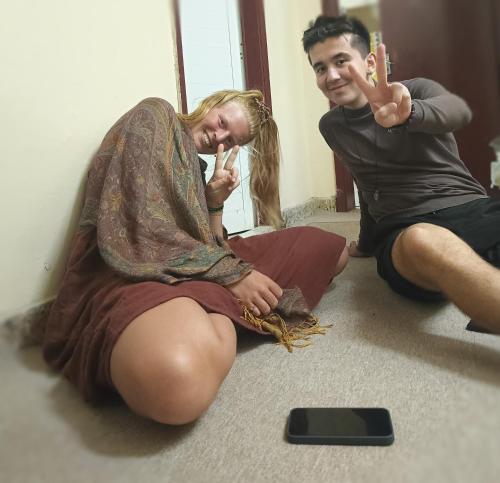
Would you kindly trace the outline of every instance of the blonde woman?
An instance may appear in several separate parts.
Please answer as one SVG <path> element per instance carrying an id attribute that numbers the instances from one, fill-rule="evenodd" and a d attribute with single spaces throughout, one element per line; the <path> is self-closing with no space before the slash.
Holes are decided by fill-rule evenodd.
<path id="1" fill-rule="evenodd" d="M 319 301 L 329 282 L 344 268 L 347 258 L 344 238 L 312 227 L 282 229 L 278 186 L 279 170 L 278 130 L 260 91 L 220 91 L 208 97 L 189 115 L 176 114 L 171 105 L 161 99 L 147 98 L 119 119 L 105 137 L 91 165 L 87 183 L 84 206 L 59 294 L 51 309 L 44 342 L 44 355 L 49 364 L 67 377 L 88 401 L 96 399 L 116 391 L 136 414 L 167 424 L 185 424 L 198 418 L 209 406 L 236 358 L 236 325 L 265 334 L 272 334 L 291 351 L 295 340 L 323 331 L 310 311 Z M 246 238 L 226 238 L 222 223 L 224 202 L 240 182 L 233 163 L 240 145 L 251 143 L 251 189 L 262 223 L 273 225 L 278 231 Z M 204 178 L 205 164 L 197 154 L 216 154 L 216 170 L 207 184 Z M 223 151 L 232 150 L 224 163 Z"/>

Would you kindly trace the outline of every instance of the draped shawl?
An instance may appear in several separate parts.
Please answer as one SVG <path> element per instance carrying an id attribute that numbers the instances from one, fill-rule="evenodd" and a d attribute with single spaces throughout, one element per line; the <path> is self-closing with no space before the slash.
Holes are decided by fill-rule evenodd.
<path id="1" fill-rule="evenodd" d="M 178 119 L 172 106 L 163 99 L 147 98 L 119 119 L 106 135 L 94 159 L 89 173 L 83 210 L 79 230 L 96 229 L 99 251 L 105 262 L 123 277 L 135 281 L 153 280 L 168 284 L 195 279 L 227 285 L 238 281 L 252 270 L 252 266 L 236 256 L 224 240 L 216 239 L 210 230 L 208 213 L 204 191 L 204 182 L 194 141 L 189 131 Z M 242 318 L 259 332 L 272 333 L 291 350 L 294 340 L 307 338 L 308 333 L 323 333 L 315 318 L 311 315 L 300 289 L 286 289 L 275 312 L 266 317 L 256 318 L 242 305 Z"/>

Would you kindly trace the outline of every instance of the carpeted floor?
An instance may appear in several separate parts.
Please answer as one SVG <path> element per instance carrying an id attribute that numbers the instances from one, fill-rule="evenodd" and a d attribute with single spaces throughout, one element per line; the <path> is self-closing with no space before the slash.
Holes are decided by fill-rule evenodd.
<path id="1" fill-rule="evenodd" d="M 316 336 L 312 346 L 291 353 L 267 339 L 249 334 L 240 338 L 238 357 L 214 404 L 199 421 L 186 427 L 165 427 L 136 417 L 120 404 L 94 408 L 82 402 L 70 385 L 45 367 L 38 346 L 20 351 L 6 336 L 0 340 L 0 377 L 3 395 L 0 399 L 0 481 L 10 482 L 178 482 L 416 482 L 491 483 L 500 481 L 500 337 L 465 331 L 468 319 L 449 304 L 419 305 L 394 295 L 376 275 L 374 259 L 354 259 L 323 298 L 316 311 L 322 322 L 334 324 L 325 336 Z M 285 425 L 289 409 L 300 406 L 382 406 L 391 410 L 396 440 L 390 447 L 299 446 L 285 442 Z M 307 223 L 354 238 L 357 234 L 356 215 L 328 214 L 309 219 Z"/>

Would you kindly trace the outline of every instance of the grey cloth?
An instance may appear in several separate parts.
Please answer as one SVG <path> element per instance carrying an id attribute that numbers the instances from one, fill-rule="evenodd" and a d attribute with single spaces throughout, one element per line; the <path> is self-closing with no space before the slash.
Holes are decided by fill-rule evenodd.
<path id="1" fill-rule="evenodd" d="M 351 172 L 359 189 L 361 210 L 361 227 L 358 248 L 370 254 L 370 235 L 372 227 L 379 221 L 417 215 L 459 205 L 480 198 L 487 197 L 485 190 L 473 177 L 459 156 L 457 144 L 452 132 L 468 124 L 471 119 L 471 111 L 463 99 L 449 92 L 438 83 L 428 79 L 418 78 L 401 82 L 408 88 L 412 98 L 412 116 L 406 124 L 387 129 L 376 123 L 369 104 L 355 110 L 337 106 L 324 115 L 319 123 L 320 131 L 330 147 Z"/>

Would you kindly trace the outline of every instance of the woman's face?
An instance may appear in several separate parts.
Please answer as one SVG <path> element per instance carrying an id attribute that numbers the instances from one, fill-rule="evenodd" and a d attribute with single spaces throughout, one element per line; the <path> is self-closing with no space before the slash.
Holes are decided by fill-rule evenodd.
<path id="1" fill-rule="evenodd" d="M 200 154 L 215 154 L 219 144 L 223 144 L 225 151 L 237 145 L 244 145 L 250 141 L 250 128 L 245 113 L 244 109 L 238 102 L 229 102 L 215 107 L 209 111 L 205 117 L 191 128 L 192 133 L 197 150 Z"/>

